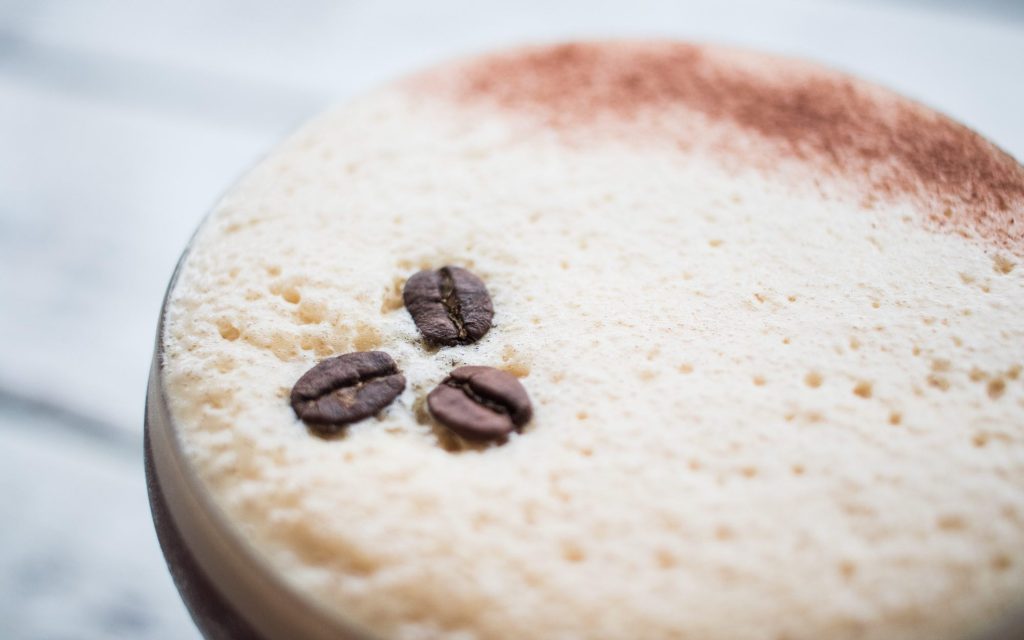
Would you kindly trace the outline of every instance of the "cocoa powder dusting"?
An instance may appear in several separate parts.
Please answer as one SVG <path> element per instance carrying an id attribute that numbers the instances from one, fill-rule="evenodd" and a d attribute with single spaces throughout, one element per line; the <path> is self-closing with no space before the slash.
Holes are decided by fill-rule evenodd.
<path id="1" fill-rule="evenodd" d="M 643 140 L 645 130 L 658 140 L 676 134 L 680 148 L 688 148 L 702 124 L 727 128 L 726 138 L 744 132 L 769 146 L 765 168 L 782 158 L 800 161 L 827 175 L 842 176 L 878 198 L 911 198 L 929 213 L 927 222 L 935 227 L 983 239 L 1019 253 L 1024 247 L 1024 224 L 1014 218 L 1024 214 L 1024 169 L 1014 159 L 969 129 L 918 104 L 852 78 L 795 61 L 678 43 L 588 43 L 539 48 L 482 58 L 461 67 L 454 91 L 458 100 L 469 105 L 491 105 L 535 119 L 547 126 L 570 132 L 596 128 L 626 131 L 632 140 Z"/>

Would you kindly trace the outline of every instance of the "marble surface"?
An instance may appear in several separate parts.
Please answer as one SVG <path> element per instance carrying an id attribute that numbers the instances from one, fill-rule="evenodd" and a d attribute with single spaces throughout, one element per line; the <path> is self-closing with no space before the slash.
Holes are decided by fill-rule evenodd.
<path id="1" fill-rule="evenodd" d="M 521 42 L 597 36 L 665 36 L 721 41 L 818 59 L 889 85 L 970 124 L 1019 158 L 1024 158 L 1024 12 L 1020 3 L 997 1 L 976 3 L 795 0 L 688 2 L 661 0 L 479 3 L 466 0 L 423 2 L 157 2 L 0 1 L 0 321 L 0 639 L 186 638 L 197 636 L 166 574 L 150 523 L 142 474 L 141 432 L 144 389 L 160 301 L 175 260 L 199 219 L 225 186 L 291 128 L 329 103 L 431 61 L 467 52 Z"/>

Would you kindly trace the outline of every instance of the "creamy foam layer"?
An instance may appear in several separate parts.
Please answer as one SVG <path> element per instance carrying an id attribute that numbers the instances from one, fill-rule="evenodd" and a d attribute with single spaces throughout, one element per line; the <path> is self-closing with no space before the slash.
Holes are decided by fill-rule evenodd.
<path id="1" fill-rule="evenodd" d="M 391 638 L 633 637 L 766 638 L 957 638 L 1024 604 L 1024 325 L 1024 282 L 1015 243 L 982 232 L 948 233 L 928 221 L 948 207 L 967 212 L 970 202 L 956 193 L 889 193 L 803 157 L 773 156 L 762 134 L 687 107 L 610 116 L 569 128 L 536 117 L 537 109 L 473 99 L 450 89 L 472 75 L 460 66 L 385 90 L 324 115 L 291 138 L 236 186 L 201 229 L 168 308 L 164 365 L 172 411 L 197 472 L 242 533 L 297 590 Z M 295 418 L 286 398 L 295 379 L 325 356 L 370 348 L 390 352 L 409 382 L 392 407 L 331 441 L 312 436 Z M 467 447 L 431 422 L 422 399 L 454 367 L 464 363 L 498 366 L 518 375 L 534 401 L 535 417 L 522 434 L 501 447 Z M 416 269 L 464 264 L 485 280 L 495 303 L 494 327 L 478 344 L 426 350 L 401 302 L 401 285 Z M 657 129 L 692 132 L 685 146 L 673 136 L 639 135 Z M 999 215 L 1024 214 L 1012 198 Z"/>

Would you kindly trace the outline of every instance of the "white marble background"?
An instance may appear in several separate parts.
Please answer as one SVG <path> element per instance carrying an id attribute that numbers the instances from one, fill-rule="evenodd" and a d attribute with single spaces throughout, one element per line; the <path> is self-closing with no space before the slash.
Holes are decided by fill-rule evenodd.
<path id="1" fill-rule="evenodd" d="M 160 298 L 177 256 L 203 212 L 233 179 L 293 126 L 328 103 L 407 70 L 452 54 L 525 41 L 589 36 L 652 35 L 723 41 L 815 58 L 885 83 L 962 119 L 1018 157 L 1024 157 L 1024 4 L 1020 0 L 956 1 L 722 0 L 715 2 L 522 0 L 505 4 L 452 0 L 428 2 L 228 1 L 133 2 L 0 0 L 0 639 L 196 638 L 196 634 L 169 580 L 152 531 L 142 475 L 141 434 L 144 391 Z"/>

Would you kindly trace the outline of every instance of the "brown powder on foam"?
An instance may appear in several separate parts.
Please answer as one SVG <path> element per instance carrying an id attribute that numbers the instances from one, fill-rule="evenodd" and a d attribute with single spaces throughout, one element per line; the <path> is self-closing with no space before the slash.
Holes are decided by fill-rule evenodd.
<path id="1" fill-rule="evenodd" d="M 460 69 L 454 95 L 466 104 L 488 104 L 533 117 L 555 129 L 579 130 L 613 123 L 626 126 L 630 136 L 642 140 L 644 130 L 663 138 L 668 127 L 657 124 L 659 116 L 682 108 L 700 114 L 711 122 L 740 129 L 771 145 L 773 154 L 811 164 L 818 171 L 847 178 L 877 197 L 911 197 L 933 211 L 927 220 L 935 226 L 966 235 L 976 235 L 997 245 L 1020 252 L 1024 246 L 1024 222 L 1014 219 L 1024 213 L 1024 169 L 1015 160 L 967 128 L 914 103 L 841 74 L 783 59 L 761 58 L 759 71 L 729 62 L 729 54 L 699 46 L 676 43 L 598 43 L 561 45 L 481 58 Z"/>

